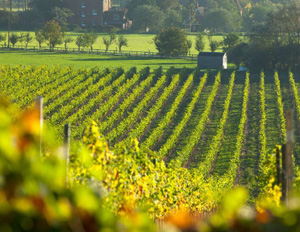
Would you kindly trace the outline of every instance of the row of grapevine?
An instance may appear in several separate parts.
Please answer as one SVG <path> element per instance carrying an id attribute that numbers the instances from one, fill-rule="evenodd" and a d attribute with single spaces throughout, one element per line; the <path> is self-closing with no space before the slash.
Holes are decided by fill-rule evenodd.
<path id="1" fill-rule="evenodd" d="M 98 93 L 98 91 L 105 88 L 107 84 L 111 82 L 115 77 L 117 74 L 117 72 L 113 72 L 103 77 L 96 83 L 89 87 L 79 96 L 71 100 L 70 103 L 64 106 L 58 111 L 54 113 L 51 117 L 51 123 L 54 124 L 59 124 L 62 120 L 63 122 L 67 116 L 74 112 L 74 109 L 78 108 L 94 95 Z"/>
<path id="2" fill-rule="evenodd" d="M 101 122 L 100 127 L 101 132 L 103 133 L 107 132 L 107 130 L 113 126 L 115 122 L 117 122 L 128 109 L 130 105 L 132 105 L 134 102 L 147 87 L 150 86 L 153 80 L 153 74 L 150 74 L 147 78 L 140 83 L 138 87 L 133 90 L 132 93 L 127 96 L 119 106 L 110 116 L 106 118 L 106 120 Z"/>
<path id="3" fill-rule="evenodd" d="M 5 185 L 1 187 L 2 208 L 0 212 L 1 218 L 1 228 L 11 231 L 71 231 L 78 227 L 82 231 L 88 228 L 93 231 L 151 231 L 155 229 L 144 214 L 140 214 L 137 209 L 143 209 L 155 220 L 164 219 L 168 216 L 167 222 L 172 222 L 173 226 L 168 223 L 169 230 L 196 231 L 249 231 L 264 230 L 297 231 L 300 208 L 295 206 L 299 200 L 293 197 L 294 207 L 274 207 L 280 204 L 280 188 L 271 184 L 264 189 L 264 199 L 260 199 L 256 207 L 250 207 L 248 202 L 249 198 L 246 190 L 238 187 L 234 191 L 226 178 L 211 178 L 206 180 L 194 170 L 190 170 L 180 167 L 176 168 L 166 166 L 162 160 L 153 161 L 157 153 L 140 149 L 136 141 L 128 145 L 115 148 L 110 148 L 94 122 L 87 130 L 82 143 L 77 144 L 72 150 L 72 157 L 68 171 L 65 173 L 65 164 L 61 159 L 56 146 L 49 150 L 45 156 L 41 158 L 39 148 L 39 132 L 35 129 L 39 122 L 38 114 L 31 112 L 20 112 L 20 116 L 12 119 L 10 105 L 1 98 L 0 104 L 1 126 L 1 153 L 0 160 L 2 181 Z M 249 79 L 247 75 L 244 89 L 242 113 L 239 128 L 237 150 L 241 151 L 244 128 L 247 119 L 247 107 L 249 92 Z M 201 227 L 197 228 L 189 214 L 202 218 L 220 205 L 222 205 L 219 212 L 210 218 L 200 223 Z M 275 171 L 274 153 L 268 157 L 269 168 Z M 274 173 L 269 173 L 268 180 L 276 179 Z M 67 188 L 65 185 L 66 173 L 69 179 Z M 45 136 L 43 146 L 49 143 Z M 294 184 L 299 188 L 299 181 L 295 180 Z M 228 188 L 232 191 L 227 196 Z M 97 190 L 101 190 L 101 197 Z M 114 216 L 111 212 L 118 214 Z"/>
<path id="4" fill-rule="evenodd" d="M 261 157 L 259 161 L 259 176 L 258 176 L 260 191 L 260 197 L 266 197 L 272 199 L 277 204 L 279 204 L 281 195 L 280 190 L 280 186 L 278 185 L 276 177 L 277 177 L 276 156 L 274 155 L 277 151 L 282 149 L 281 145 L 274 145 L 273 151 L 266 151 L 266 149 L 264 153 L 261 152 Z M 274 74 L 274 80 L 276 96 L 276 103 L 278 115 L 280 123 L 280 143 L 285 145 L 286 141 L 286 121 L 285 117 L 284 112 L 283 100 L 281 92 L 281 86 L 277 70 Z M 261 105 L 261 126 L 265 125 L 266 121 L 267 113 L 264 111 L 265 107 L 262 107 L 265 103 L 264 102 L 264 98 L 265 90 L 263 87 L 263 80 L 264 76 L 262 73 L 261 78 Z M 289 82 L 293 92 L 295 100 L 297 106 L 298 91 L 292 73 L 289 73 Z M 295 164 L 295 158 L 293 155 L 293 161 L 295 169 L 294 172 L 296 180 L 297 178 L 299 168 Z M 264 132 L 264 136 L 261 136 L 263 142 L 262 146 L 266 148 L 266 135 Z M 268 152 L 272 152 L 271 154 Z"/>
<path id="5" fill-rule="evenodd" d="M 79 96 L 87 89 L 93 84 L 93 78 L 90 74 L 92 73 L 85 73 L 87 74 L 82 74 L 84 81 L 79 84 L 77 84 L 74 88 L 68 89 L 67 93 L 66 93 L 48 105 L 45 106 L 45 114 L 47 115 L 51 115 L 57 111 L 58 111 L 60 107 L 66 104 L 72 99 L 75 97 Z"/>
<path id="6" fill-rule="evenodd" d="M 300 102 L 298 90 L 293 76 L 293 73 L 290 72 L 289 75 L 289 82 L 292 89 L 293 95 L 294 95 L 294 99 L 296 107 L 296 110 L 298 118 L 298 122 L 300 122 Z M 293 159 L 295 170 L 294 168 L 294 172 L 298 177 L 299 175 L 299 167 L 297 166 L 295 166 L 295 156 L 293 153 Z M 284 138 L 286 139 L 286 135 Z"/>
<path id="7" fill-rule="evenodd" d="M 20 106 L 24 106 L 28 97 L 35 94 L 35 89 L 42 84 L 39 82 L 42 80 L 46 83 L 51 82 L 51 78 L 49 78 L 49 72 L 46 65 L 35 69 L 31 68 L 27 69 L 23 72 L 21 68 L 12 69 L 8 69 L 4 71 L 3 79 L 1 80 L 3 84 L 2 85 L 2 92 L 9 95 L 14 94 L 14 99 Z M 20 89 L 27 90 L 25 91 L 20 91 Z"/>
<path id="8" fill-rule="evenodd" d="M 127 95 L 129 90 L 134 86 L 137 84 L 141 77 L 140 73 L 136 73 L 138 74 L 134 74 L 132 78 L 126 80 L 126 82 L 116 91 L 114 95 L 110 96 L 107 101 L 104 102 L 99 104 L 93 113 L 86 118 L 85 119 L 84 125 L 86 126 L 91 123 L 89 122 L 92 120 L 96 121 L 101 121 L 101 119 L 113 109 L 117 104 L 117 103 L 121 101 L 123 97 Z M 84 128 L 85 127 L 81 127 L 80 130 L 77 130 L 76 136 L 78 136 L 82 135 Z"/>
<path id="9" fill-rule="evenodd" d="M 61 86 L 67 83 L 68 82 L 72 82 L 75 77 L 79 74 L 78 70 L 74 70 L 74 68 L 70 67 L 63 68 L 57 67 L 57 72 L 51 77 L 51 81 L 45 83 L 43 78 L 38 82 L 42 84 L 42 88 L 40 84 L 34 91 L 41 96 L 45 96 L 56 90 Z"/>
<path id="10" fill-rule="evenodd" d="M 237 171 L 240 166 L 240 156 L 244 142 L 245 132 L 245 126 L 248 118 L 247 115 L 248 103 L 249 99 L 250 85 L 249 73 L 246 74 L 245 86 L 244 90 L 243 101 L 241 117 L 238 128 L 239 128 L 235 147 L 235 151 L 232 159 L 231 159 L 229 168 L 225 176 L 231 180 L 229 181 L 233 184 L 236 177 Z"/>
<path id="11" fill-rule="evenodd" d="M 125 143 L 129 142 L 131 139 L 136 138 L 140 138 L 152 121 L 159 113 L 171 94 L 176 88 L 178 86 L 179 80 L 179 75 L 174 75 L 176 76 L 173 76 L 172 80 L 168 87 L 165 88 L 163 93 L 162 94 L 157 100 L 155 104 L 151 108 L 148 112 L 146 117 L 143 118 L 138 125 L 129 132 L 128 135 L 127 139 L 125 139 Z"/>
<path id="12" fill-rule="evenodd" d="M 171 108 L 165 117 L 160 121 L 158 126 L 154 129 L 150 135 L 141 145 L 142 148 L 151 148 L 158 139 L 163 133 L 165 129 L 169 124 L 175 115 L 175 114 L 178 109 L 178 107 L 186 93 L 189 87 L 193 84 L 194 74 L 190 74 L 188 78 L 179 92 L 176 98 L 172 104 Z"/>
<path id="13" fill-rule="evenodd" d="M 218 73 L 214 78 L 210 72 L 198 78 L 196 70 L 190 75 L 190 69 L 180 70 L 180 74 L 173 75 L 174 70 L 170 69 L 165 76 L 161 69 L 150 73 L 148 68 L 138 73 L 133 69 L 126 72 L 122 69 L 79 69 L 54 67 L 50 69 L 46 66 L 41 67 L 0 67 L 0 91 L 12 97 L 14 103 L 22 107 L 31 105 L 36 95 L 45 95 L 45 122 L 56 126 L 58 134 L 62 136 L 63 124 L 68 123 L 72 124 L 72 137 L 78 139 L 82 138 L 84 129 L 93 121 L 99 124 L 99 128 L 112 146 L 122 142 L 127 145 L 135 138 L 141 142 L 141 150 L 153 149 L 158 152 L 158 159 L 164 159 L 173 167 L 188 167 L 191 163 L 198 164 L 193 160 L 201 160 L 197 172 L 207 177 L 211 170 L 221 170 L 220 165 L 226 167 L 222 169 L 219 176 L 224 176 L 223 181 L 231 185 L 240 165 L 240 155 L 243 148 L 244 136 L 242 132 L 247 120 L 247 107 L 250 87 L 249 74 L 247 74 L 244 87 L 238 84 L 242 79 L 233 72 L 229 80 L 226 72 Z M 260 113 L 259 118 L 253 117 L 255 127 L 259 120 L 259 149 L 262 159 L 267 152 L 267 135 L 271 131 L 276 133 L 278 125 L 272 126 L 275 121 L 280 121 L 282 140 L 285 135 L 285 121 L 283 113 L 283 105 L 287 98 L 280 89 L 287 90 L 280 83 L 277 71 L 273 77 L 274 83 L 270 84 L 267 78 L 266 90 L 264 73 L 261 73 L 259 89 Z M 298 115 L 300 115 L 300 105 L 296 83 L 290 73 L 290 81 L 293 91 L 296 104 L 299 108 Z M 268 115 L 271 107 L 272 112 L 279 112 L 278 119 Z M 256 92 L 256 79 L 253 77 L 253 85 Z M 274 86 L 276 101 L 271 94 Z M 235 128 L 231 130 L 232 122 L 229 118 L 233 119 Z M 18 90 L 23 84 L 23 91 Z M 204 144 L 206 151 L 201 150 Z M 235 110 L 242 105 L 240 111 Z M 247 143 L 244 149 L 247 153 Z M 256 131 L 251 135 L 258 135 Z M 231 148 L 226 150 L 228 144 Z M 253 171 L 257 166 L 253 165 Z"/>
<path id="14" fill-rule="evenodd" d="M 164 74 L 157 82 L 155 86 L 150 89 L 148 93 L 146 93 L 144 97 L 128 116 L 127 118 L 123 120 L 114 128 L 110 131 L 107 135 L 108 140 L 113 142 L 118 138 L 120 138 L 126 129 L 135 122 L 140 114 L 144 111 L 146 107 L 149 103 L 163 86 L 166 82 L 166 77 Z"/>
<path id="15" fill-rule="evenodd" d="M 266 147 L 267 145 L 265 128 L 266 126 L 266 114 L 265 107 L 266 109 L 265 100 L 265 82 L 264 80 L 265 76 L 263 72 L 261 73 L 260 82 L 260 92 L 259 90 L 260 96 L 260 110 L 261 114 L 260 125 L 259 135 L 260 147 L 260 162 L 265 159 L 264 158 L 266 154 Z"/>
<path id="16" fill-rule="evenodd" d="M 99 91 L 96 95 L 80 108 L 77 112 L 73 113 L 73 115 L 68 118 L 67 122 L 71 124 L 73 124 L 77 126 L 87 118 L 88 118 L 98 109 L 100 105 L 105 103 L 108 100 L 109 96 L 114 94 L 114 91 L 117 91 L 118 88 L 122 88 L 126 84 L 126 80 L 131 79 L 136 72 L 136 71 L 135 67 L 124 73 L 124 69 L 118 69 L 118 70 L 115 77 L 114 76 L 114 81 L 108 86 L 106 86 L 103 90 Z"/>
<path id="17" fill-rule="evenodd" d="M 205 176 L 209 173 L 212 167 L 212 165 L 217 153 L 218 153 L 220 144 L 223 137 L 224 131 L 224 127 L 227 121 L 229 111 L 229 107 L 231 102 L 232 94 L 235 81 L 235 73 L 233 73 L 230 79 L 228 93 L 225 101 L 223 114 L 221 119 L 219 123 L 218 129 L 216 134 L 213 138 L 210 144 L 210 149 L 203 162 L 200 163 L 199 168 L 200 173 L 201 173 Z"/>
<path id="18" fill-rule="evenodd" d="M 185 127 L 187 123 L 190 119 L 195 106 L 201 94 L 202 90 L 206 83 L 208 76 L 207 72 L 201 79 L 199 83 L 199 85 L 196 91 L 194 92 L 193 97 L 191 101 L 187 107 L 183 118 L 177 126 L 176 126 L 171 135 L 162 147 L 161 147 L 159 151 L 160 157 L 165 157 L 168 153 L 175 145 L 180 135 Z"/>
<path id="19" fill-rule="evenodd" d="M 23 106 L 25 106 L 29 104 L 33 101 L 36 95 L 43 96 L 49 92 L 56 92 L 58 86 L 63 85 L 68 81 L 70 81 L 70 77 L 73 73 L 73 77 L 77 76 L 78 74 L 78 70 L 68 69 L 62 69 L 59 67 L 54 67 L 48 71 L 47 68 L 43 73 L 31 74 L 30 73 L 29 79 L 34 81 L 33 82 L 33 83 L 26 81 L 25 85 L 26 91 L 25 91 L 20 95 L 18 99 L 15 99 Z"/>
<path id="20" fill-rule="evenodd" d="M 122 83 L 124 83 L 126 79 L 126 75 L 122 73 L 122 75 L 112 82 L 111 85 L 107 86 L 103 89 L 99 91 L 97 95 L 93 98 L 91 99 L 79 109 L 70 116 L 66 121 L 71 124 L 76 126 L 79 125 L 79 122 L 83 121 L 85 117 L 91 113 L 95 107 L 99 105 L 113 93 L 113 91 L 117 89 L 122 87 Z"/>
<path id="21" fill-rule="evenodd" d="M 299 122 L 300 122 L 300 102 L 299 93 L 295 82 L 293 73 L 291 71 L 289 74 L 289 81 L 293 92 L 295 104 L 296 106 L 296 110 Z"/>
<path id="22" fill-rule="evenodd" d="M 71 73 L 68 76 L 64 83 L 56 87 L 57 88 L 53 87 L 53 91 L 49 91 L 49 93 L 44 95 L 45 97 L 44 102 L 46 106 L 51 104 L 51 103 L 55 102 L 57 98 L 61 97 L 65 94 L 71 89 L 74 89 L 76 86 L 77 85 L 85 81 L 87 77 L 88 76 L 84 75 L 84 72 L 79 72 L 78 70 Z M 50 90 L 52 89 L 50 85 Z"/>
<path id="23" fill-rule="evenodd" d="M 221 79 L 221 73 L 218 73 L 215 78 L 215 81 L 213 87 L 205 105 L 205 109 L 195 129 L 191 135 L 189 141 L 189 142 L 182 150 L 181 154 L 177 157 L 176 158 L 173 165 L 180 166 L 182 166 L 187 160 L 193 149 L 197 144 L 201 137 L 203 131 L 205 127 L 206 123 L 209 118 L 209 117 L 213 103 L 217 94 L 220 85 Z"/>
<path id="24" fill-rule="evenodd" d="M 276 91 L 277 99 L 277 107 L 279 110 L 280 123 L 281 135 L 281 143 L 284 144 L 285 144 L 286 140 L 286 122 L 284 114 L 284 109 L 282 99 L 281 91 L 280 82 L 278 74 L 278 72 L 275 72 L 274 76 L 275 82 Z"/>

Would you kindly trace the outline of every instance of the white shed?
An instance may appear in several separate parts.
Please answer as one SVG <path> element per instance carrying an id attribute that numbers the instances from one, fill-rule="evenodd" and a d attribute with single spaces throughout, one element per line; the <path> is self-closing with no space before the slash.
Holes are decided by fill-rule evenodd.
<path id="1" fill-rule="evenodd" d="M 227 55 L 226 53 L 212 52 L 200 52 L 198 56 L 198 68 L 201 69 L 227 69 Z"/>

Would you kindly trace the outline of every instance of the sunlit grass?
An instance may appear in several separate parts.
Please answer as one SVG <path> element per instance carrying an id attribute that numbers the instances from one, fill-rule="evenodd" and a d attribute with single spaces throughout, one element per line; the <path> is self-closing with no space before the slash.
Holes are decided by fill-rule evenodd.
<path id="1" fill-rule="evenodd" d="M 46 64 L 50 66 L 58 65 L 65 66 L 73 66 L 77 68 L 82 67 L 93 67 L 97 66 L 101 68 L 114 67 L 124 67 L 126 70 L 134 66 L 135 66 L 139 69 L 148 66 L 154 69 L 163 66 L 164 69 L 168 69 L 169 67 L 174 66 L 177 68 L 187 67 L 190 68 L 194 68 L 198 65 L 196 60 L 175 59 L 164 59 L 142 58 L 131 57 L 113 56 L 105 55 L 83 54 L 64 54 L 44 52 L 35 52 L 13 51 L 0 51 L 0 65 L 25 65 L 23 66 L 32 65 L 40 66 Z"/>
<path id="2" fill-rule="evenodd" d="M 125 51 L 132 51 L 153 52 L 157 52 L 153 39 L 154 39 L 155 35 L 151 34 L 125 34 L 124 37 L 128 39 L 128 47 L 123 47 L 122 50 Z M 102 40 L 103 37 L 107 36 L 107 34 L 99 33 L 99 36 L 96 42 L 93 47 L 95 49 L 105 49 L 105 47 Z M 74 32 L 69 32 L 66 34 L 73 38 L 73 43 L 72 41 L 69 45 L 68 43 L 68 48 L 73 48 L 71 49 L 77 48 L 75 41 L 77 36 L 81 34 L 80 33 Z M 191 50 L 191 54 L 196 54 L 198 53 L 195 48 L 195 41 L 196 35 L 188 35 L 188 39 L 192 41 L 193 45 Z M 205 36 L 205 51 L 210 51 L 208 39 Z M 37 41 L 33 40 L 33 41 L 29 43 L 29 46 L 34 46 L 38 48 L 38 44 Z M 223 36 L 215 36 L 212 38 L 220 42 L 223 38 Z M 118 45 L 114 44 L 108 49 L 113 50 L 118 50 Z M 24 31 L 15 31 L 14 33 L 20 34 L 23 33 L 27 33 Z M 24 43 L 17 43 L 16 46 L 24 46 Z M 31 31 L 31 34 L 34 38 L 35 34 L 35 33 Z M 56 47 L 61 47 L 62 49 L 65 45 L 59 45 Z M 216 51 L 222 51 L 221 47 Z M 47 44 L 43 44 L 44 47 Z M 0 44 L 4 44 L 3 42 Z M 6 32 L 1 32 L 4 33 Z"/>

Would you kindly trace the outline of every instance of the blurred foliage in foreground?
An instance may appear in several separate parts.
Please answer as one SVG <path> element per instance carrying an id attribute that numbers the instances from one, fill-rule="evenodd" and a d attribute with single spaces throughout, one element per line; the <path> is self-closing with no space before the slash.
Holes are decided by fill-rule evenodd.
<path id="1" fill-rule="evenodd" d="M 152 231 L 153 224 L 150 219 L 142 214 L 132 211 L 126 215 L 126 219 L 118 217 L 103 208 L 103 203 L 98 193 L 90 187 L 81 185 L 82 186 L 75 185 L 70 188 L 65 188 L 65 161 L 58 155 L 47 154 L 42 160 L 39 154 L 39 124 L 38 113 L 35 111 L 28 111 L 21 115 L 20 118 L 13 121 L 9 115 L 11 111 L 10 105 L 1 98 L 0 109 L 0 221 L 0 232 L 25 231 Z M 45 142 L 44 146 L 49 148 L 52 145 Z M 56 154 L 60 154 L 59 149 Z"/>
<path id="2" fill-rule="evenodd" d="M 72 149 L 71 162 L 68 175 L 61 150 L 54 147 L 52 143 L 45 139 L 43 144 L 44 156 L 40 159 L 39 148 L 39 123 L 37 111 L 32 110 L 21 114 L 13 119 L 9 116 L 13 111 L 8 103 L 1 99 L 0 106 L 0 231 L 8 232 L 16 231 L 156 231 L 157 228 L 149 216 L 137 210 L 139 208 L 150 213 L 153 219 L 163 219 L 163 231 L 300 231 L 300 198 L 291 199 L 289 207 L 272 205 L 272 198 L 262 203 L 258 211 L 254 208 L 246 205 L 248 195 L 246 190 L 237 188 L 224 197 L 217 213 L 203 221 L 195 213 L 211 209 L 221 201 L 222 196 L 219 191 L 213 192 L 219 187 L 206 182 L 202 177 L 182 169 L 167 168 L 164 163 L 157 161 L 154 154 L 141 152 L 137 142 L 133 141 L 130 147 L 122 145 L 111 151 L 105 140 L 99 133 L 95 123 L 88 129 L 84 138 L 84 144 L 78 145 Z M 68 176 L 69 181 L 67 186 L 66 181 Z"/>

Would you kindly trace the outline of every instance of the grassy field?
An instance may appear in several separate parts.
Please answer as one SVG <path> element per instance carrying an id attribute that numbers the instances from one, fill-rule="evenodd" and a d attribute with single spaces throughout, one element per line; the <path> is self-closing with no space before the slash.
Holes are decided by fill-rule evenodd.
<path id="1" fill-rule="evenodd" d="M 112 67 L 123 67 L 128 70 L 130 67 L 135 66 L 139 69 L 148 66 L 154 69 L 162 65 L 164 69 L 168 69 L 169 67 L 174 66 L 177 68 L 187 67 L 190 68 L 195 68 L 197 64 L 196 61 L 180 59 L 164 59 L 142 58 L 130 57 L 108 56 L 88 54 L 63 54 L 43 52 L 4 51 L 0 51 L 0 65 L 22 65 L 26 66 L 30 65 L 34 65 L 38 66 L 46 64 L 50 66 L 58 65 L 65 66 L 73 66 L 77 68 L 82 67 L 93 67 L 97 66 L 101 68 Z"/>
<path id="2" fill-rule="evenodd" d="M 130 51 L 157 52 L 153 39 L 156 35 L 142 34 L 125 34 L 127 35 L 123 35 L 128 39 L 128 47 L 124 47 L 122 51 Z M 105 49 L 102 39 L 107 34 L 99 34 L 99 36 L 95 44 L 94 45 L 94 49 Z M 69 48 L 77 48 L 75 41 L 76 38 L 80 33 L 69 32 L 68 35 L 73 38 L 73 42 L 68 45 Z M 197 52 L 195 48 L 194 49 L 196 35 L 188 35 L 188 39 L 192 41 L 193 45 L 191 50 L 191 54 L 197 54 Z M 207 38 L 205 38 L 206 40 L 205 39 L 206 44 L 205 51 L 210 51 L 209 44 Z M 34 40 L 28 45 L 30 46 L 34 46 L 38 47 L 38 43 Z M 223 36 L 214 36 L 214 40 L 221 41 L 223 38 Z M 116 50 L 118 45 L 114 44 L 113 44 L 110 48 L 110 50 Z M 18 34 L 25 33 L 27 32 L 24 32 L 19 31 L 17 32 L 13 32 Z M 21 45 L 25 46 L 23 45 L 25 44 L 19 43 L 17 43 L 16 46 Z M 30 32 L 32 35 L 34 38 L 34 32 Z M 63 45 L 59 45 L 58 47 L 63 47 Z M 221 47 L 220 49 L 216 51 L 222 51 Z M 47 44 L 43 44 L 44 47 Z"/>

